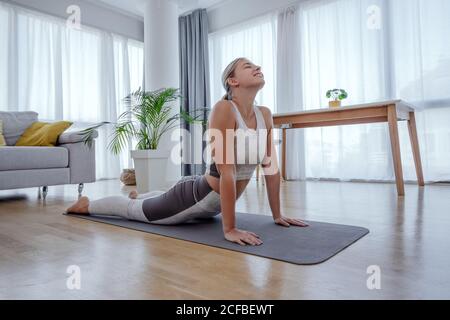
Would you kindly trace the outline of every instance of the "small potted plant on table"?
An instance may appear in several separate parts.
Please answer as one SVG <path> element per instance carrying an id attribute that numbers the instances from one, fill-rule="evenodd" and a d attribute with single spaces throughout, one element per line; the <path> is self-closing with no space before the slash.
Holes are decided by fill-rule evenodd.
<path id="1" fill-rule="evenodd" d="M 329 101 L 329 107 L 339 107 L 341 106 L 341 102 L 342 100 L 347 98 L 348 96 L 347 92 L 343 89 L 333 89 L 327 91 L 326 96 L 329 99 L 333 99 Z"/>

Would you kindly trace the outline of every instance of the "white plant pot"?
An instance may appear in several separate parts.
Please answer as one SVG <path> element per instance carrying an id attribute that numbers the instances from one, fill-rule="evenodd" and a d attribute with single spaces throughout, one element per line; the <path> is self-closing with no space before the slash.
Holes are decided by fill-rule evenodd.
<path id="1" fill-rule="evenodd" d="M 145 193 L 157 190 L 163 190 L 166 184 L 167 177 L 166 176 L 166 169 L 169 158 L 170 152 L 167 150 L 155 149 L 157 150 L 131 150 L 131 156 L 134 162 L 137 190 L 138 193 Z"/>

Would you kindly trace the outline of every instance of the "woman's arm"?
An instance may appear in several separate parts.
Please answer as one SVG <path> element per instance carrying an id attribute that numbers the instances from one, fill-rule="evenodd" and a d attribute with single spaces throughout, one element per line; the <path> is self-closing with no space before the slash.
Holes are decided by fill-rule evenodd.
<path id="1" fill-rule="evenodd" d="M 222 223 L 224 235 L 227 240 L 243 245 L 249 244 L 252 245 L 259 245 L 263 243 L 259 236 L 253 232 L 237 229 L 235 223 L 235 214 L 236 192 L 236 172 L 234 164 L 220 164 L 217 169 L 220 173 L 220 191 L 222 215 Z"/>
<path id="2" fill-rule="evenodd" d="M 235 214 L 236 192 L 235 166 L 231 165 L 221 164 L 223 165 L 218 165 L 222 168 L 217 170 L 220 171 L 220 193 L 222 216 L 223 232 L 226 233 L 236 228 L 235 223 Z"/>
<path id="3" fill-rule="evenodd" d="M 278 167 L 277 156 L 275 145 L 273 139 L 273 120 L 271 112 L 269 108 L 265 107 L 260 107 L 265 119 L 267 131 L 267 138 L 266 153 L 261 165 L 266 184 L 266 188 L 270 207 L 272 212 L 273 218 L 276 219 L 281 217 L 280 206 L 280 172 Z"/>
<path id="4" fill-rule="evenodd" d="M 270 109 L 266 107 L 260 107 L 265 119 L 267 130 L 268 128 L 267 137 L 267 142 L 266 153 L 261 165 L 265 180 L 269 203 L 275 223 L 285 226 L 290 226 L 290 224 L 301 226 L 308 226 L 308 224 L 301 220 L 284 217 L 281 213 L 280 202 L 280 172 L 278 164 L 277 155 L 273 138 L 273 118 Z"/>
<path id="5" fill-rule="evenodd" d="M 224 101 L 219 101 L 214 107 L 211 113 L 210 124 L 211 137 L 215 137 L 212 142 L 213 147 L 212 158 L 213 158 L 220 176 L 220 189 L 221 207 L 223 219 L 223 231 L 227 232 L 235 228 L 235 213 L 236 191 L 236 183 L 235 174 L 236 170 L 234 162 L 234 155 L 230 155 L 234 150 L 234 140 L 229 135 L 234 132 L 235 121 L 228 102 Z"/>

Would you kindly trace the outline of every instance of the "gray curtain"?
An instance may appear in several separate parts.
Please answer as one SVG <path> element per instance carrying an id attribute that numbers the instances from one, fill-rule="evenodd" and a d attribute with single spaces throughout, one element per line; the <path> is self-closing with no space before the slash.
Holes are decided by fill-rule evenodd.
<path id="1" fill-rule="evenodd" d="M 210 108 L 209 56 L 208 49 L 208 22 L 206 9 L 198 9 L 187 15 L 179 17 L 180 71 L 180 92 L 182 96 L 181 104 L 184 111 L 197 115 L 199 120 L 207 121 Z M 189 175 L 203 174 L 207 168 L 203 157 L 201 157 L 201 164 L 190 163 L 191 161 L 183 162 L 181 172 L 182 176 Z M 183 154 L 193 155 L 194 149 L 194 142 L 182 137 Z M 191 125 L 182 120 L 181 127 L 191 132 Z M 202 155 L 206 145 L 206 141 L 199 142 L 197 138 L 195 142 L 197 145 L 201 142 Z M 192 111 L 199 108 L 207 108 L 199 112 Z M 202 137 L 207 127 L 203 125 L 202 132 Z"/>

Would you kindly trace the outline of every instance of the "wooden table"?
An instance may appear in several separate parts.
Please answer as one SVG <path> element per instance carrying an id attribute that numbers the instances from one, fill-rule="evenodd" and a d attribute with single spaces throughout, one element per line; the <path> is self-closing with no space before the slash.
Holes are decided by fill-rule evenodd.
<path id="1" fill-rule="evenodd" d="M 286 179 L 286 130 L 291 129 L 330 126 L 386 122 L 388 123 L 395 175 L 398 195 L 403 197 L 404 193 L 404 183 L 397 121 L 408 121 L 409 134 L 414 158 L 416 173 L 419 186 L 424 186 L 424 181 L 416 126 L 414 108 L 402 100 L 391 100 L 366 104 L 346 106 L 337 108 L 327 108 L 289 113 L 279 113 L 273 115 L 274 127 L 282 129 L 281 172 L 283 179 Z"/>

